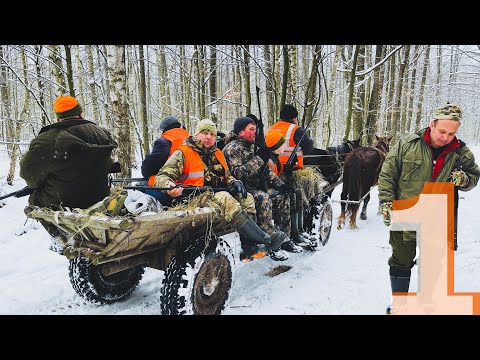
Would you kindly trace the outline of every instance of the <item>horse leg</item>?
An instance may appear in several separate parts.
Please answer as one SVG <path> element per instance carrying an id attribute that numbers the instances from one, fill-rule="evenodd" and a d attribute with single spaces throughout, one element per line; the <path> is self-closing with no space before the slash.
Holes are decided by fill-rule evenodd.
<path id="1" fill-rule="evenodd" d="M 342 189 L 341 198 L 342 202 L 341 203 L 341 213 L 338 219 L 338 224 L 337 229 L 339 230 L 343 228 L 345 224 L 346 216 L 345 210 L 346 204 L 346 203 L 342 201 L 347 200 L 347 191 Z"/>
<path id="2" fill-rule="evenodd" d="M 359 206 L 359 204 L 350 204 L 351 208 L 350 213 L 350 229 L 358 229 L 358 227 L 356 224 L 356 219 Z"/>
<path id="3" fill-rule="evenodd" d="M 370 199 L 370 194 L 369 194 L 365 197 L 361 213 L 360 215 L 360 219 L 365 220 L 367 219 L 367 213 L 366 215 L 367 205 Z"/>

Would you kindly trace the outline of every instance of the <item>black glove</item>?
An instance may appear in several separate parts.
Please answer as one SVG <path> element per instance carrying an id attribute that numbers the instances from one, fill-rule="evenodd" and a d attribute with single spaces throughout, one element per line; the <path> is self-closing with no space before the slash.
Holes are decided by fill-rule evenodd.
<path id="1" fill-rule="evenodd" d="M 231 195 L 240 194 L 241 194 L 244 199 L 247 198 L 247 191 L 245 187 L 241 181 L 239 180 L 234 180 L 230 185 L 229 192 Z"/>
<path id="2" fill-rule="evenodd" d="M 291 186 L 286 184 L 282 184 L 278 190 L 283 193 L 289 195 L 295 193 L 295 188 Z"/>
<path id="3" fill-rule="evenodd" d="M 265 162 L 263 163 L 267 163 L 270 158 L 270 152 L 267 147 L 259 147 L 257 151 L 257 155 Z"/>

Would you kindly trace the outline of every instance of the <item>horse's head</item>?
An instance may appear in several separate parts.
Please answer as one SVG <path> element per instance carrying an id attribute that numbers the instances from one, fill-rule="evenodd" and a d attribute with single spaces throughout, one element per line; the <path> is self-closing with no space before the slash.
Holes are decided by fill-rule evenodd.
<path id="1" fill-rule="evenodd" d="M 359 147 L 360 145 L 361 138 L 357 138 L 359 139 L 349 140 L 347 140 L 347 144 L 351 152 L 354 149 Z"/>
<path id="2" fill-rule="evenodd" d="M 393 136 L 380 137 L 376 135 L 375 134 L 376 140 L 374 144 L 374 148 L 376 148 L 386 155 L 389 151 L 389 146 L 391 139 L 392 141 Z"/>

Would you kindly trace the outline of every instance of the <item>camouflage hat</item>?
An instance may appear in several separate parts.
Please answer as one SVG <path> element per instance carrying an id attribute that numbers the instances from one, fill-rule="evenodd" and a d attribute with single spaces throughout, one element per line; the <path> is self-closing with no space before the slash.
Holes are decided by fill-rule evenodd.
<path id="1" fill-rule="evenodd" d="M 454 120 L 460 122 L 462 118 L 462 112 L 460 108 L 456 105 L 452 104 L 448 104 L 443 107 L 435 111 L 433 119 L 438 120 Z"/>
<path id="2" fill-rule="evenodd" d="M 212 120 L 208 119 L 204 119 L 200 121 L 199 121 L 196 126 L 195 134 L 198 134 L 204 131 L 210 132 L 214 134 L 215 135 L 217 135 L 217 129 L 215 124 Z"/>

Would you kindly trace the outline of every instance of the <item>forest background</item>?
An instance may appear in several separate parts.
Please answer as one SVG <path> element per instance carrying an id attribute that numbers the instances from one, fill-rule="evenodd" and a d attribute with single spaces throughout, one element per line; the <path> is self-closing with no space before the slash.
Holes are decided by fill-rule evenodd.
<path id="1" fill-rule="evenodd" d="M 300 125 L 304 126 L 312 120 L 310 132 L 316 147 L 324 149 L 350 139 L 361 138 L 362 145 L 371 145 L 375 134 L 394 136 L 393 143 L 406 133 L 427 126 L 433 110 L 450 102 L 459 104 L 464 114 L 458 137 L 469 144 L 477 145 L 479 141 L 479 118 L 480 47 L 476 45 L 0 45 L 0 149 L 8 153 L 10 164 L 6 177 L 0 179 L 1 194 L 8 192 L 3 185 L 12 185 L 19 160 L 41 128 L 56 121 L 52 105 L 56 97 L 63 94 L 77 97 L 84 110 L 85 117 L 107 128 L 116 136 L 119 146 L 114 155 L 121 164 L 122 172 L 119 176 L 128 177 L 138 168 L 159 134 L 158 125 L 164 116 L 175 115 L 191 132 L 199 120 L 210 117 L 225 134 L 232 129 L 235 118 L 250 113 L 261 114 L 266 129 L 277 120 L 281 107 L 286 103 L 294 104 L 299 110 Z M 256 86 L 259 86 L 260 110 L 257 101 Z"/>

